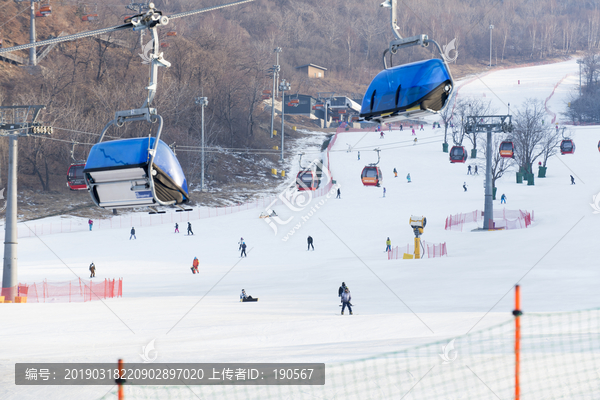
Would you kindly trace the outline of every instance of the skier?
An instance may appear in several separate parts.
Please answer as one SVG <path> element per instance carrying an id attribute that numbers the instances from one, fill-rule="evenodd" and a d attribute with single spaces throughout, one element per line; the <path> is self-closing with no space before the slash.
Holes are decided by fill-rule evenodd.
<path id="1" fill-rule="evenodd" d="M 478 166 L 476 165 L 475 164 L 474 175 L 478 175 Z"/>
<path id="2" fill-rule="evenodd" d="M 506 201 L 506 197 L 505 194 L 502 194 L 501 199 L 501 204 L 504 203 L 505 205 Z"/>
<path id="3" fill-rule="evenodd" d="M 412 135 L 415 135 L 415 131 L 413 127 L 412 131 Z"/>
<path id="4" fill-rule="evenodd" d="M 390 123 L 388 123 L 389 132 L 391 133 L 392 129 L 392 124 Z"/>
<path id="5" fill-rule="evenodd" d="M 384 132 L 382 131 L 380 131 L 380 138 L 383 139 L 384 137 Z"/>
<path id="6" fill-rule="evenodd" d="M 342 309 L 341 314 L 342 316 L 347 305 L 350 315 L 353 315 L 350 300 L 351 302 L 351 295 L 349 289 L 346 287 L 344 291 L 341 295 L 342 305 Z"/>
<path id="7" fill-rule="evenodd" d="M 423 131 L 424 130 L 424 126 L 422 123 L 421 126 L 420 130 Z"/>
<path id="8" fill-rule="evenodd" d="M 385 251 L 387 252 L 391 251 L 391 241 L 389 237 L 388 236 L 386 243 L 386 249 Z"/>
<path id="9" fill-rule="evenodd" d="M 471 164 L 470 166 L 469 164 L 468 169 L 467 175 L 470 175 L 471 173 Z"/>
<path id="10" fill-rule="evenodd" d="M 95 276 L 95 270 L 96 268 L 94 263 L 92 262 L 89 267 L 90 272 L 91 274 L 90 273 L 90 278 L 96 277 Z"/>
<path id="11" fill-rule="evenodd" d="M 360 160 L 360 151 L 358 151 L 358 160 Z"/>
<path id="12" fill-rule="evenodd" d="M 468 191 L 467 190 L 467 186 L 465 181 L 463 185 L 464 192 Z"/>
<path id="13" fill-rule="evenodd" d="M 247 257 L 246 252 L 246 247 L 247 247 L 245 243 L 246 242 L 242 242 L 241 247 L 241 253 L 240 258 L 243 257 Z"/>
<path id="14" fill-rule="evenodd" d="M 198 270 L 199 262 L 199 261 L 196 256 L 195 258 L 194 256 L 193 265 L 191 269 L 194 274 L 199 273 L 199 268 Z"/>
<path id="15" fill-rule="evenodd" d="M 175 225 L 175 232 L 173 233 L 179 233 L 178 224 L 177 222 Z"/>
<path id="16" fill-rule="evenodd" d="M 413 145 L 415 145 L 417 142 L 417 138 L 415 137 Z"/>
<path id="17" fill-rule="evenodd" d="M 571 180 L 571 184 L 574 185 L 575 184 L 575 180 L 573 176 L 571 174 L 570 176 Z"/>
<path id="18" fill-rule="evenodd" d="M 403 126 L 404 125 L 400 124 L 400 131 L 403 131 Z"/>
<path id="19" fill-rule="evenodd" d="M 135 235 L 135 231 L 134 227 L 132 227 L 130 233 L 130 241 L 132 237 L 135 239 L 137 239 Z"/>
<path id="20" fill-rule="evenodd" d="M 347 287 L 346 286 L 345 282 L 342 282 L 342 283 L 339 289 L 338 290 L 338 297 L 341 297 L 342 294 Z"/>
<path id="21" fill-rule="evenodd" d="M 93 224 L 93 220 L 89 219 L 88 222 L 89 226 L 89 230 L 92 231 Z"/>
<path id="22" fill-rule="evenodd" d="M 247 295 L 244 289 L 242 289 L 242 291 L 240 295 L 240 301 L 243 302 L 254 301 L 258 301 L 258 298 L 254 298 L 251 296 Z"/>
<path id="23" fill-rule="evenodd" d="M 312 249 L 314 252 L 313 239 L 311 236 L 308 236 L 307 241 L 308 245 L 307 252 L 312 246 Z"/>
<path id="24" fill-rule="evenodd" d="M 386 189 L 384 186 L 383 191 L 383 197 L 385 198 L 386 193 Z"/>
<path id="25" fill-rule="evenodd" d="M 337 190 L 336 200 L 337 199 L 341 199 L 341 192 L 339 187 Z"/>
<path id="26" fill-rule="evenodd" d="M 194 234 L 192 230 L 192 227 L 190 222 L 188 222 L 187 229 L 187 235 L 192 235 Z"/>
<path id="27" fill-rule="evenodd" d="M 407 183 L 411 183 L 411 180 L 410 173 L 408 173 L 406 179 L 407 177 Z"/>
<path id="28" fill-rule="evenodd" d="M 398 174 L 396 168 L 394 168 L 393 172 L 396 178 L 397 176 L 398 178 Z"/>
<path id="29" fill-rule="evenodd" d="M 239 247 L 238 250 L 241 250 L 242 246 L 242 245 L 244 242 L 244 241 L 243 237 L 241 237 L 239 242 L 238 243 Z"/>

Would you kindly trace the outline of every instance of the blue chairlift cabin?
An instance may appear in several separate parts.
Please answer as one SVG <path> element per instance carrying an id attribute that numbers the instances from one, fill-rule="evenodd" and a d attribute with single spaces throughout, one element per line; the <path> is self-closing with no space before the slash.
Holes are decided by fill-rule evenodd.
<path id="1" fill-rule="evenodd" d="M 92 199 L 99 207 L 110 208 L 175 205 L 187 203 L 189 199 L 187 181 L 180 165 L 174 153 L 162 140 L 154 138 L 134 138 L 97 143 L 91 148 L 84 171 L 87 183 Z"/>
<path id="2" fill-rule="evenodd" d="M 452 79 L 445 63 L 439 59 L 431 59 L 394 67 L 381 71 L 372 81 L 363 99 L 360 117 L 368 121 L 372 120 L 381 123 L 388 123 L 407 118 L 414 118 L 426 116 L 439 111 L 445 106 L 452 88 Z"/>

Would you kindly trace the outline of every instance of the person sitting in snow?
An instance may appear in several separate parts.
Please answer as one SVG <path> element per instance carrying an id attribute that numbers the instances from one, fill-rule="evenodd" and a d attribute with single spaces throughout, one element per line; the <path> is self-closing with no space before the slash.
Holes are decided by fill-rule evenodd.
<path id="1" fill-rule="evenodd" d="M 251 296 L 247 295 L 244 289 L 242 289 L 242 291 L 240 295 L 240 301 L 255 301 L 258 299 L 255 299 Z"/>

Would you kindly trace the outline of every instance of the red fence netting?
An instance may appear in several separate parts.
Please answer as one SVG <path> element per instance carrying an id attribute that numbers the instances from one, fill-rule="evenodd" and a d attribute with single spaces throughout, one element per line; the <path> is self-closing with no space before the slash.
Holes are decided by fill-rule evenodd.
<path id="1" fill-rule="evenodd" d="M 122 297 L 122 278 L 116 279 L 106 279 L 95 282 L 91 280 L 87 284 L 80 278 L 75 280 L 63 282 L 49 282 L 46 280 L 40 283 L 25 284 L 19 283 L 15 288 L 2 288 L 0 295 L 10 299 L 13 289 L 16 296 L 26 297 L 29 303 L 35 302 L 39 303 L 56 302 L 83 302 L 111 298 L 118 297 Z"/>
<path id="2" fill-rule="evenodd" d="M 534 219 L 533 217 L 534 213 L 520 210 L 509 210 L 504 209 L 500 210 L 494 210 L 494 216 L 491 224 L 496 229 L 521 229 L 529 227 Z M 483 222 L 483 212 L 479 210 L 467 213 L 461 213 L 450 216 L 446 218 L 445 225 L 445 230 L 463 231 L 463 224 Z"/>
<path id="3" fill-rule="evenodd" d="M 447 250 L 446 243 L 434 244 L 430 244 L 422 240 L 421 258 L 438 258 L 443 256 L 447 256 Z M 398 246 L 393 247 L 392 250 L 387 252 L 388 260 L 398 259 L 402 259 L 404 254 L 414 254 L 414 245 L 408 244 L 402 247 Z"/>

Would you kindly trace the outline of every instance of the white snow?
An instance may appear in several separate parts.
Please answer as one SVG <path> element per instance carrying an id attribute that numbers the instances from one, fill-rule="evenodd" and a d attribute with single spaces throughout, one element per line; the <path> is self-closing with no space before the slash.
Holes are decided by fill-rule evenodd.
<path id="1" fill-rule="evenodd" d="M 330 155 L 333 176 L 341 188 L 341 199 L 322 197 L 313 199 L 311 205 L 293 211 L 284 205 L 274 207 L 282 220 L 293 219 L 275 233 L 255 209 L 194 222 L 195 235 L 174 234 L 172 224 L 136 228 L 137 240 L 128 240 L 130 227 L 48 235 L 19 239 L 19 282 L 60 281 L 89 277 L 87 267 L 92 260 L 97 265 L 96 279 L 124 277 L 123 298 L 83 303 L 39 304 L 0 304 L 0 399 L 77 399 L 102 397 L 110 387 L 14 386 L 14 364 L 20 362 L 116 362 L 119 357 L 130 362 L 141 362 L 142 346 L 156 338 L 157 362 L 342 362 L 453 337 L 512 319 L 514 283 L 522 284 L 522 308 L 525 312 L 578 310 L 600 306 L 600 276 L 594 251 L 600 231 L 600 215 L 593 214 L 592 199 L 600 190 L 597 174 L 599 127 L 575 127 L 576 154 L 550 158 L 546 179 L 535 178 L 535 186 L 516 184 L 513 170 L 498 182 L 498 198 L 504 192 L 508 199 L 507 209 L 535 210 L 535 223 L 528 229 L 479 233 L 444 231 L 444 221 L 448 215 L 484 208 L 483 167 L 479 176 L 466 176 L 467 164 L 450 164 L 446 153 L 442 152 L 443 131 L 427 125 L 414 146 L 410 131 L 387 133 L 384 140 L 375 133 L 341 133 Z M 509 102 L 513 111 L 529 96 L 545 100 L 564 75 L 571 74 L 556 90 L 547 106 L 559 114 L 570 92 L 577 89 L 578 64 L 573 60 L 550 65 L 495 71 L 462 87 L 459 96 L 485 94 L 500 113 Z M 386 260 L 385 241 L 389 235 L 393 246 L 412 243 L 414 236 L 408 222 L 411 215 L 426 215 L 428 222 L 423 239 L 433 243 L 447 242 L 449 257 L 420 260 Z M 386 197 L 382 198 L 382 188 L 364 187 L 359 178 L 365 164 L 377 161 L 375 147 L 380 147 Z M 355 315 L 341 317 L 337 290 L 343 280 L 351 289 Z M 240 260 L 237 243 L 243 236 L 248 246 L 248 257 Z M 256 303 L 239 303 L 240 289 L 261 300 Z M 200 259 L 200 275 L 192 275 L 189 268 L 195 255 Z M 313 236 L 315 251 L 306 251 L 306 236 Z M 571 185 L 569 175 L 576 176 L 576 185 Z M 347 142 L 356 147 L 347 154 Z M 412 183 L 406 183 L 406 174 L 411 173 Z M 397 168 L 399 177 L 394 179 L 392 169 Z M 287 234 L 299 223 L 294 235 Z"/>

